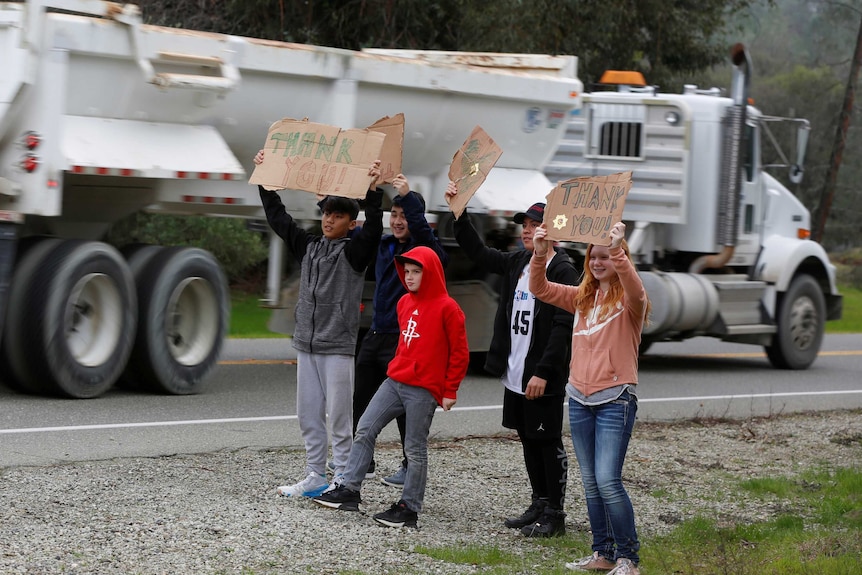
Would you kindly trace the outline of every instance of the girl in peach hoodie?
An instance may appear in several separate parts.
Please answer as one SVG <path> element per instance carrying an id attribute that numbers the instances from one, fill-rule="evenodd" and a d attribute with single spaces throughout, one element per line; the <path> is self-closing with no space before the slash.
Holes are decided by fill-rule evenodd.
<path id="1" fill-rule="evenodd" d="M 581 474 L 593 538 L 592 555 L 566 564 L 567 568 L 578 571 L 608 571 L 608 575 L 638 575 L 639 545 L 631 502 L 622 482 L 622 470 L 637 411 L 638 349 L 650 306 L 645 289 L 632 261 L 625 239 L 625 225 L 618 221 L 610 231 L 611 246 L 589 244 L 587 251 L 584 278 L 578 287 L 549 282 L 543 273 L 549 248 L 544 226 L 534 233 L 534 251 L 531 262 L 530 290 L 538 299 L 574 313 L 571 359 L 567 389 L 571 435 Z"/>

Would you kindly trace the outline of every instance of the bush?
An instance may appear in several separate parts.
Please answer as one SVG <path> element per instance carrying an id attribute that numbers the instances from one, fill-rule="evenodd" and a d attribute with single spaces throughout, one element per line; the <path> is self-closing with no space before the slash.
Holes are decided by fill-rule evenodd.
<path id="1" fill-rule="evenodd" d="M 837 271 L 837 282 L 842 285 L 846 285 L 851 286 L 857 289 L 862 289 L 862 248 L 854 248 L 846 251 L 834 254 L 830 254 L 830 260 L 836 265 Z"/>
<path id="2" fill-rule="evenodd" d="M 119 248 L 131 244 L 139 243 L 170 246 L 190 246 L 202 248 L 212 253 L 218 260 L 231 284 L 243 280 L 246 272 L 259 266 L 269 255 L 264 234 L 248 230 L 243 219 L 194 216 L 175 216 L 140 212 L 126 218 L 114 225 L 107 234 L 106 241 Z"/>

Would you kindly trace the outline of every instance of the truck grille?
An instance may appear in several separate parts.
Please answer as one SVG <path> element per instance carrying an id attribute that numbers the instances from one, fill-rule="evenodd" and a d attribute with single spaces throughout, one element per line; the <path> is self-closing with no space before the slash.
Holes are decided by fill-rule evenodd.
<path id="1" fill-rule="evenodd" d="M 642 124 L 638 122 L 606 122 L 601 126 L 599 148 L 599 154 L 603 156 L 630 157 L 640 157 L 641 153 L 641 144 Z"/>

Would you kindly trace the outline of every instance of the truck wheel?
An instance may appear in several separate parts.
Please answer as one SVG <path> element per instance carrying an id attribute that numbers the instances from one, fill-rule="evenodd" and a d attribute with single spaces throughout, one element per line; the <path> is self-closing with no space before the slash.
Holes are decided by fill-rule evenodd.
<path id="1" fill-rule="evenodd" d="M 14 271 L 10 283 L 2 339 L 2 364 L 0 368 L 2 379 L 8 386 L 23 393 L 44 394 L 48 391 L 41 382 L 34 380 L 29 371 L 29 365 L 24 361 L 28 352 L 23 332 L 27 326 L 28 316 L 26 308 L 32 278 L 41 265 L 46 255 L 60 243 L 59 239 L 39 237 L 27 237 L 19 242 Z"/>
<path id="2" fill-rule="evenodd" d="M 651 347 L 653 343 L 652 339 L 642 336 L 642 338 L 638 348 L 638 355 L 641 356 L 645 355 Z"/>
<path id="3" fill-rule="evenodd" d="M 22 272 L 30 277 L 17 288 L 26 288 L 26 292 L 9 303 L 20 307 L 15 320 L 18 330 L 20 358 L 12 365 L 19 379 L 33 389 L 75 398 L 92 398 L 101 395 L 115 383 L 127 361 L 132 348 L 137 309 L 132 275 L 118 251 L 109 245 L 100 242 L 68 240 L 63 242 L 38 244 L 26 257 L 27 262 L 22 261 Z"/>
<path id="4" fill-rule="evenodd" d="M 126 260 L 136 282 L 136 284 L 143 269 L 153 256 L 163 249 L 162 246 L 140 243 L 136 243 L 125 246 L 121 249 L 121 253 Z"/>
<path id="5" fill-rule="evenodd" d="M 163 246 L 154 245 L 143 243 L 135 243 L 124 246 L 120 251 L 127 263 L 132 273 L 136 288 L 140 285 L 142 272 L 144 268 L 154 256 L 162 250 Z M 123 389 L 133 391 L 139 391 L 144 387 L 128 365 L 118 380 L 116 385 Z"/>
<path id="6" fill-rule="evenodd" d="M 226 280 L 217 261 L 206 251 L 195 248 L 164 248 L 151 256 L 137 278 L 139 320 L 136 340 L 126 373 L 134 381 L 149 389 L 175 394 L 189 394 L 196 393 L 205 377 L 216 365 L 227 329 L 229 318 L 229 295 Z"/>
<path id="7" fill-rule="evenodd" d="M 825 324 L 825 299 L 823 293 L 815 279 L 808 275 L 803 274 L 794 278 L 786 292 L 780 298 L 777 309 L 776 319 L 778 331 L 773 337 L 772 344 L 765 347 L 766 355 L 774 367 L 782 369 L 806 369 L 814 362 L 820 349 L 823 337 Z"/>

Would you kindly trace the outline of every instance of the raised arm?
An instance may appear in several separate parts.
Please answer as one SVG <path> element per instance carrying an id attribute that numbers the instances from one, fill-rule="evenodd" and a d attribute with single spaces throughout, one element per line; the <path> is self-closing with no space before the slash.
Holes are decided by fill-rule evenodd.
<path id="1" fill-rule="evenodd" d="M 550 243 L 546 238 L 546 229 L 544 224 L 536 229 L 533 235 L 534 252 L 530 262 L 530 290 L 534 296 L 544 302 L 554 305 L 571 313 L 575 313 L 574 302 L 574 297 L 579 287 L 552 282 L 546 278 L 545 272 Z"/>
<path id="2" fill-rule="evenodd" d="M 466 211 L 454 223 L 454 229 L 456 241 L 472 261 L 481 268 L 492 273 L 502 274 L 506 272 L 508 257 L 497 249 L 487 247 L 471 223 L 469 215 Z M 450 181 L 447 187 L 446 196 L 451 198 L 457 195 L 457 183 Z"/>
<path id="3" fill-rule="evenodd" d="M 647 295 L 641 278 L 628 256 L 622 248 L 622 241 L 625 235 L 625 224 L 618 222 L 611 228 L 610 235 L 612 241 L 609 247 L 610 260 L 616 271 L 625 294 L 625 303 L 635 317 L 645 317 L 647 302 Z"/>
<path id="4" fill-rule="evenodd" d="M 297 260 L 301 260 L 306 253 L 308 242 L 313 236 L 297 225 L 291 215 L 287 213 L 278 193 L 274 191 L 269 191 L 258 185 L 261 200 L 269 225 L 274 232 L 281 237 Z M 254 163 L 259 164 L 263 162 L 264 150 L 259 150 L 254 159 Z"/>
<path id="5" fill-rule="evenodd" d="M 449 258 L 447 253 L 427 221 L 421 200 L 415 192 L 411 192 L 408 181 L 402 174 L 398 174 L 393 181 L 393 185 L 401 198 L 401 202 L 410 235 L 416 245 L 421 245 L 429 247 L 435 251 L 444 267 L 448 264 Z"/>
<path id="6" fill-rule="evenodd" d="M 366 194 L 365 205 L 365 222 L 358 234 L 351 239 L 345 249 L 345 255 L 352 268 L 357 271 L 364 271 L 374 258 L 383 231 L 382 218 L 382 203 L 383 191 L 377 189 L 376 183 L 380 176 L 380 161 L 376 160 L 368 170 L 373 179 Z"/>

